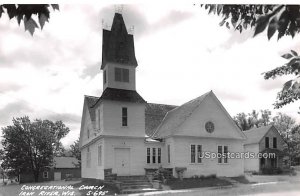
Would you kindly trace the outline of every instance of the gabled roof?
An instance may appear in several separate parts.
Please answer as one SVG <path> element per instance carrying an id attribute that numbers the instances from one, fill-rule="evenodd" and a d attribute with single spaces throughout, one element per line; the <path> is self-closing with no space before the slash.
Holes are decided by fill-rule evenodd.
<path id="1" fill-rule="evenodd" d="M 96 103 L 99 99 L 99 97 L 89 96 L 85 95 L 85 100 L 87 104 L 89 112 L 91 119 L 91 121 L 95 121 L 95 113 L 93 108 L 92 108 Z"/>
<path id="2" fill-rule="evenodd" d="M 77 168 L 78 162 L 79 164 L 78 160 L 74 157 L 54 157 L 54 168 Z"/>
<path id="3" fill-rule="evenodd" d="M 265 136 L 267 132 L 271 129 L 272 125 L 268 125 L 270 126 L 265 126 L 244 131 L 245 136 L 246 134 L 247 140 L 246 139 L 245 144 L 250 144 L 259 143 L 264 136 Z"/>
<path id="4" fill-rule="evenodd" d="M 103 29 L 102 48 L 102 63 L 101 68 L 102 70 L 105 66 L 107 62 L 111 62 L 120 63 L 124 65 L 133 66 L 137 67 L 137 61 L 135 56 L 133 35 L 128 34 L 122 15 L 118 13 L 115 13 L 112 26 L 111 31 Z"/>
<path id="5" fill-rule="evenodd" d="M 149 103 L 146 105 L 145 112 L 145 129 L 146 135 L 151 136 L 160 124 L 164 118 L 168 111 L 169 111 L 177 107 L 177 106 L 172 105 L 158 104 L 153 103 Z"/>
<path id="6" fill-rule="evenodd" d="M 193 111 L 198 107 L 208 94 L 212 92 L 213 91 L 210 91 L 197 98 L 190 101 L 180 106 L 175 108 L 167 113 L 167 114 L 160 125 L 157 130 L 152 137 L 156 138 L 160 138 L 168 136 L 173 134 L 177 129 L 188 117 L 192 115 Z"/>

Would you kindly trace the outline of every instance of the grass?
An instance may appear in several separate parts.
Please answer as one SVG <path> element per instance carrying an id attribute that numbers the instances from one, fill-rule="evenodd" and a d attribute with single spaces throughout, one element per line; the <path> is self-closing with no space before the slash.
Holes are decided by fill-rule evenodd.
<path id="1" fill-rule="evenodd" d="M 166 184 L 168 186 L 173 190 L 183 189 L 196 188 L 209 187 L 220 186 L 224 186 L 231 185 L 231 183 L 225 180 L 224 180 L 217 178 L 208 178 L 204 179 L 196 178 L 186 178 L 181 181 L 182 180 L 176 179 L 168 180 Z"/>
<path id="2" fill-rule="evenodd" d="M 105 182 L 101 180 L 91 179 L 83 179 L 81 182 L 73 184 L 70 184 L 75 188 L 79 188 L 83 186 L 104 186 L 102 189 L 98 189 L 98 190 L 98 191 L 107 192 L 103 195 L 112 195 L 119 194 L 120 192 L 119 190 L 114 184 Z M 88 189 L 84 189 L 80 190 L 79 191 L 81 195 L 81 196 L 92 195 L 93 195 L 93 193 L 97 191 L 95 188 L 94 190 L 90 187 Z M 92 194 L 89 194 L 88 194 L 90 190 Z M 99 195 L 101 195 L 100 193 Z"/>

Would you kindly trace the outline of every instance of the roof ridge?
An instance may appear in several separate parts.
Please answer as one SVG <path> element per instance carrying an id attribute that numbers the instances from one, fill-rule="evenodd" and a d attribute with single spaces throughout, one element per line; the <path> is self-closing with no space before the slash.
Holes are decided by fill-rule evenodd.
<path id="1" fill-rule="evenodd" d="M 254 131 L 265 128 L 271 127 L 274 125 L 269 124 L 271 125 L 267 125 L 259 127 L 252 128 L 244 131 L 244 132 L 253 131 Z"/>
<path id="2" fill-rule="evenodd" d="M 194 108 L 193 106 L 191 113 L 190 111 L 188 115 L 184 116 L 184 120 L 175 128 L 174 127 L 174 132 L 172 133 L 176 133 L 178 129 L 178 127 L 179 127 L 185 122 L 187 118 L 189 118 L 200 105 L 203 101 L 212 91 L 210 91 L 190 101 L 199 101 L 199 98 L 202 97 L 202 100 L 198 103 L 197 104 Z M 186 104 L 189 103 L 188 101 Z"/>
<path id="3" fill-rule="evenodd" d="M 150 104 L 162 105 L 167 106 L 172 106 L 179 107 L 176 105 L 164 104 L 160 103 L 147 103 Z"/>
<path id="4" fill-rule="evenodd" d="M 161 123 L 157 128 L 155 132 L 153 133 L 151 137 L 155 137 L 159 131 L 160 127 L 162 127 L 162 125 L 165 121 L 167 117 L 172 118 L 172 117 L 168 116 L 177 111 L 178 111 L 188 105 L 196 101 L 199 101 L 195 107 L 194 106 L 187 116 L 186 114 L 182 114 L 184 119 L 179 124 L 172 128 L 174 131 L 173 130 L 172 134 L 176 132 L 178 128 L 179 127 L 185 122 L 188 117 L 192 115 L 196 108 L 198 108 L 201 103 L 212 91 L 208 91 L 210 92 L 205 93 L 200 96 L 196 97 L 196 98 L 189 101 L 167 112 L 164 118 Z"/>
<path id="5" fill-rule="evenodd" d="M 95 98 L 99 98 L 99 97 L 88 95 L 84 95 L 84 97 L 90 97 Z"/>

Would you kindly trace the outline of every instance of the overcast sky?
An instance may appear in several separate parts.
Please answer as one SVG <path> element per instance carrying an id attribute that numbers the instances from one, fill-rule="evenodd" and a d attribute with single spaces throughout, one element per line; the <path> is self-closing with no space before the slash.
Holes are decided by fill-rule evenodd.
<path id="1" fill-rule="evenodd" d="M 262 73 L 281 65 L 286 62 L 280 56 L 292 49 L 300 53 L 299 34 L 295 38 L 285 37 L 277 41 L 276 34 L 269 42 L 265 32 L 254 38 L 252 29 L 241 34 L 218 25 L 221 20 L 218 16 L 208 15 L 206 10 L 192 4 L 174 6 L 170 4 L 166 6 L 154 4 L 144 5 L 125 5 L 123 11 L 123 17 L 128 28 L 134 26 L 135 49 L 138 62 L 137 73 L 137 91 L 147 102 L 180 105 L 205 93 L 212 89 L 232 117 L 240 112 L 248 113 L 252 110 L 269 109 L 273 111 L 273 104 L 277 93 L 287 78 L 280 78 L 268 81 L 263 79 Z M 71 130 L 70 134 L 63 140 L 64 145 L 69 145 L 79 137 L 84 95 L 100 96 L 102 91 L 102 72 L 100 71 L 103 21 L 105 26 L 110 26 L 112 21 L 115 10 L 114 5 L 90 4 L 86 5 L 60 5 L 60 11 L 51 12 L 50 23 L 47 23 L 42 31 L 37 30 L 32 38 L 28 32 L 24 32 L 24 26 L 19 27 L 15 19 L 10 21 L 6 15 L 1 17 L 0 24 L 0 128 L 12 124 L 12 118 L 27 115 L 32 119 L 38 118 L 54 120 L 62 120 Z M 299 108 L 300 104 L 296 102 L 274 112 L 283 112 L 294 117 L 300 122 Z"/>

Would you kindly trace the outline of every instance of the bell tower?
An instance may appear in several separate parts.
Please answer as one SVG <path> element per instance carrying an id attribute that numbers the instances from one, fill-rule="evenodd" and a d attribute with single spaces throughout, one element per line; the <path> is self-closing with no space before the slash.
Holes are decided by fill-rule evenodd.
<path id="1" fill-rule="evenodd" d="M 110 30 L 103 29 L 102 54 L 102 61 L 101 70 L 103 70 L 103 91 L 107 88 L 121 89 L 126 90 L 136 90 L 135 75 L 137 65 L 137 61 L 135 55 L 134 44 L 134 40 L 133 35 L 128 33 L 121 13 L 115 13 L 113 20 L 112 26 Z"/>

